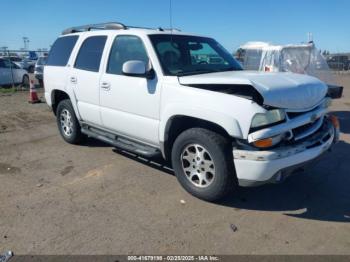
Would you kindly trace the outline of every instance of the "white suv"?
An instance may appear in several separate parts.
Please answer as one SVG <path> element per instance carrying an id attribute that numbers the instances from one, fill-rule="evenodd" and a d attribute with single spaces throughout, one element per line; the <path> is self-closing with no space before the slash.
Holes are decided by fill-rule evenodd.
<path id="1" fill-rule="evenodd" d="M 336 118 L 326 114 L 331 99 L 327 96 L 328 87 L 322 82 L 310 76 L 288 73 L 271 73 L 244 71 L 236 60 L 214 39 L 173 30 L 133 28 L 119 23 L 108 23 L 76 27 L 65 30 L 52 46 L 44 72 L 45 99 L 56 115 L 58 127 L 64 140 L 70 143 L 79 143 L 84 136 L 96 138 L 115 146 L 150 158 L 159 155 L 170 161 L 180 183 L 190 193 L 200 198 L 211 201 L 220 199 L 237 186 L 250 186 L 282 181 L 287 176 L 324 152 L 336 141 L 339 133 L 339 124 Z"/>

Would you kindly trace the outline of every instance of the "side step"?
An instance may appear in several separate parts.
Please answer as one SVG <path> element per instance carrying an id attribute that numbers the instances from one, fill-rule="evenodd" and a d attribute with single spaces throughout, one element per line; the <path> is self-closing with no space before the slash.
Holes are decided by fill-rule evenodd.
<path id="1" fill-rule="evenodd" d="M 84 126 L 81 130 L 82 133 L 90 137 L 100 140 L 118 148 L 127 151 L 150 158 L 153 157 L 161 155 L 161 153 L 159 149 L 143 144 L 129 140 L 125 138 L 119 137 L 111 133 L 98 129 L 91 127 Z"/>

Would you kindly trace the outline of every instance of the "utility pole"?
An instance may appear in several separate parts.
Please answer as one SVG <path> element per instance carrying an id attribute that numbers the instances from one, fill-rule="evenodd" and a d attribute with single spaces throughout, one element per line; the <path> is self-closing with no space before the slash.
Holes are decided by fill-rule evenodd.
<path id="1" fill-rule="evenodd" d="M 3 49 L 4 55 L 6 55 L 8 48 L 7 46 L 5 46 L 1 47 L 2 51 Z"/>
<path id="2" fill-rule="evenodd" d="M 24 45 L 24 50 L 28 51 L 29 47 L 29 42 L 30 42 L 28 37 L 22 37 Z"/>

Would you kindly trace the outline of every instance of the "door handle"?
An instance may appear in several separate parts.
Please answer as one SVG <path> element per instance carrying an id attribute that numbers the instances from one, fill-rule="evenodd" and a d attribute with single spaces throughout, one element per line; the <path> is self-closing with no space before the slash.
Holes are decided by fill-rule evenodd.
<path id="1" fill-rule="evenodd" d="M 107 90 L 111 89 L 110 88 L 110 83 L 106 82 L 102 82 L 101 84 L 101 88 Z"/>
<path id="2" fill-rule="evenodd" d="M 71 83 L 75 83 L 73 84 L 77 83 L 77 78 L 75 77 L 70 77 L 70 79 Z"/>

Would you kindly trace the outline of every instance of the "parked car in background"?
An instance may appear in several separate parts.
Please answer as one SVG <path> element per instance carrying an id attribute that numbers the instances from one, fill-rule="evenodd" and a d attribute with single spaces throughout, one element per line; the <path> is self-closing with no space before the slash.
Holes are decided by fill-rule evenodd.
<path id="1" fill-rule="evenodd" d="M 43 86 L 43 73 L 44 65 L 46 64 L 47 58 L 48 57 L 39 57 L 35 65 L 34 74 L 36 79 L 38 79 L 40 86 Z"/>
<path id="2" fill-rule="evenodd" d="M 26 87 L 30 86 L 29 85 L 29 76 L 27 71 L 21 68 L 13 62 L 7 59 L 1 58 L 0 59 L 0 86 L 5 86 L 15 84 L 15 85 L 20 84 L 21 84 Z"/>
<path id="3" fill-rule="evenodd" d="M 21 58 L 17 56 L 5 56 L 1 58 L 8 60 L 9 60 L 16 64 L 18 67 L 22 68 L 22 63 L 21 65 L 22 61 L 22 58 Z"/>
<path id="4" fill-rule="evenodd" d="M 35 63 L 36 65 L 36 60 L 32 60 L 28 58 L 24 58 L 20 63 L 20 67 L 28 71 L 28 73 L 34 73 Z"/>

